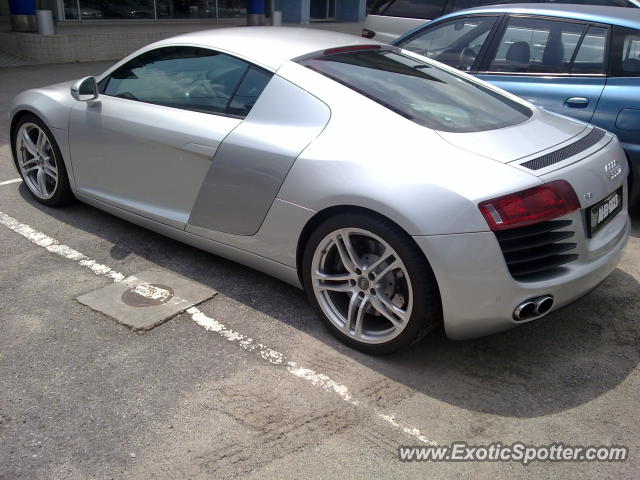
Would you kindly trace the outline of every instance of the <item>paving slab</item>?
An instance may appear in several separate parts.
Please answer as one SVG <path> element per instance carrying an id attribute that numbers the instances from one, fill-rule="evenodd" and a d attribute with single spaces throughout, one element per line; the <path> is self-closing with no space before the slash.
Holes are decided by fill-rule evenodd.
<path id="1" fill-rule="evenodd" d="M 117 282 L 77 297 L 78 302 L 106 315 L 120 323 L 137 331 L 143 331 L 150 330 L 189 308 L 202 302 L 214 296 L 217 292 L 207 286 L 166 270 L 147 270 L 126 278 L 122 282 Z"/>

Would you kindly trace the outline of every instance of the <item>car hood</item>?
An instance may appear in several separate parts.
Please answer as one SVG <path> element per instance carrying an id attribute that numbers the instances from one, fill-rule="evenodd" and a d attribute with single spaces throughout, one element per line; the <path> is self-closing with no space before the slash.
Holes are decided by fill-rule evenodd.
<path id="1" fill-rule="evenodd" d="M 502 163 L 509 163 L 551 148 L 575 137 L 587 128 L 587 124 L 534 107 L 532 116 L 526 121 L 510 127 L 479 132 L 456 133 L 437 131 L 438 135 L 448 143 L 462 149 Z"/>

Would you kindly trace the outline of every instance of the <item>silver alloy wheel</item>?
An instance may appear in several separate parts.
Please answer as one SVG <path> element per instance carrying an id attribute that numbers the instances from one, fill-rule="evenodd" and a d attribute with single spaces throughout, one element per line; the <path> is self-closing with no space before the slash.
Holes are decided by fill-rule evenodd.
<path id="1" fill-rule="evenodd" d="M 321 309 L 333 325 L 349 337 L 360 342 L 374 344 L 389 342 L 400 334 L 407 325 L 411 316 L 413 301 L 413 293 L 410 278 L 406 268 L 399 256 L 389 244 L 376 235 L 365 230 L 353 228 L 346 228 L 331 232 L 319 244 L 313 256 L 311 277 L 313 290 Z"/>
<path id="2" fill-rule="evenodd" d="M 33 123 L 24 123 L 18 131 L 16 138 L 16 149 L 19 168 L 28 187 L 38 198 L 45 200 L 50 198 L 54 195 L 58 182 L 58 168 L 51 143 L 46 134 L 39 126 Z"/>

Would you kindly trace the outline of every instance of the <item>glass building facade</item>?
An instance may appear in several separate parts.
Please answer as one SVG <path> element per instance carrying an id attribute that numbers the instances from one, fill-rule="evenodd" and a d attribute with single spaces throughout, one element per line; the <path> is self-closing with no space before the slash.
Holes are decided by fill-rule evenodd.
<path id="1" fill-rule="evenodd" d="M 146 19 L 218 19 L 246 17 L 246 0 L 110 0 L 64 0 L 64 20 L 124 20 L 133 19 L 137 20 Z"/>
<path id="2" fill-rule="evenodd" d="M 36 0 L 36 9 L 51 10 L 56 21 L 66 21 L 75 22 L 79 21 L 122 20 L 160 20 L 183 19 L 187 20 L 222 19 L 236 19 L 244 21 L 247 17 L 247 0 Z M 272 10 L 282 11 L 283 22 L 302 23 L 331 20 L 346 21 L 361 21 L 364 17 L 367 0 L 265 0 L 265 14 L 268 19 Z M 0 18 L 10 14 L 9 0 L 0 0 Z"/>

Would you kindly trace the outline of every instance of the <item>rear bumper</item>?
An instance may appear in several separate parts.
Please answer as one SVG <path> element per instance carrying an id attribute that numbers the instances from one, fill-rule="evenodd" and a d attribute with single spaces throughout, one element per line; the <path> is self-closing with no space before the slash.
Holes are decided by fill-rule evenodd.
<path id="1" fill-rule="evenodd" d="M 451 339 L 465 339 L 489 334 L 512 328 L 526 322 L 513 320 L 513 311 L 518 304 L 530 298 L 545 295 L 552 295 L 555 301 L 551 312 L 571 303 L 595 288 L 615 270 L 630 234 L 631 224 L 626 208 L 592 239 L 582 238 L 579 245 L 579 259 L 566 265 L 563 274 L 545 280 L 533 282 L 519 282 L 511 278 L 495 235 L 491 232 L 484 232 L 436 236 L 415 236 L 415 240 L 430 261 L 439 285 L 442 302 L 445 331 Z M 583 227 L 583 212 L 578 211 L 569 216 L 577 226 Z"/>

